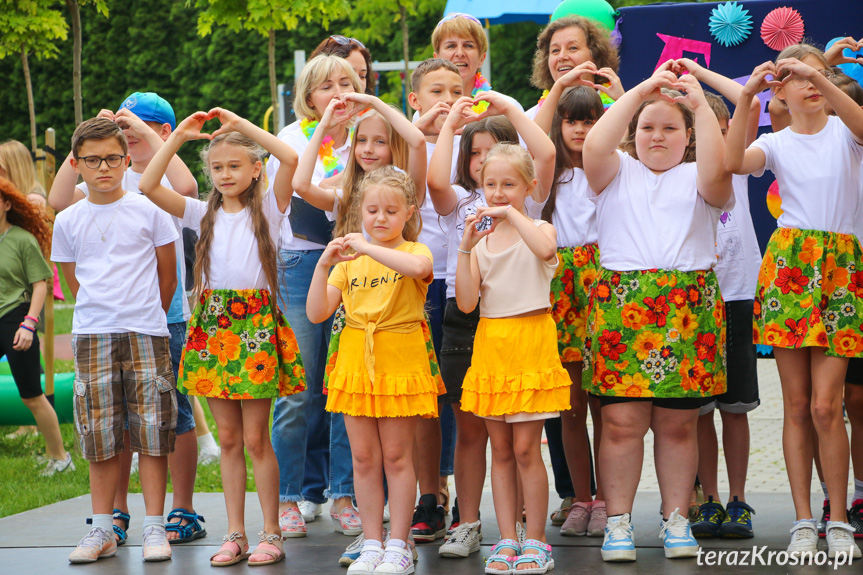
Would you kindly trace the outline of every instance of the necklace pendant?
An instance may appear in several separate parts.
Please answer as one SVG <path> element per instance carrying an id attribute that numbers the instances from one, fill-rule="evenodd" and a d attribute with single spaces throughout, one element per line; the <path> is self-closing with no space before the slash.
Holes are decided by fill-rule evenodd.
<path id="1" fill-rule="evenodd" d="M 105 240 L 105 239 L 104 235 L 101 235 L 101 241 L 104 242 Z"/>

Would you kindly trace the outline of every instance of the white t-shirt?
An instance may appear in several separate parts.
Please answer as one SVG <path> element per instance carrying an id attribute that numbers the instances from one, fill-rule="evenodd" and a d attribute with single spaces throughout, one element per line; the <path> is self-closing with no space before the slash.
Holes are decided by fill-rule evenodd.
<path id="1" fill-rule="evenodd" d="M 590 190 L 597 207 L 596 216 L 600 262 L 604 268 L 615 271 L 658 269 L 686 271 L 707 270 L 716 264 L 715 233 L 720 214 L 733 208 L 734 196 L 722 209 L 709 205 L 697 191 L 696 163 L 683 163 L 657 175 L 627 153 L 617 150 L 621 166 L 614 179 L 598 197 Z"/>
<path id="2" fill-rule="evenodd" d="M 588 245 L 597 242 L 596 209 L 583 169 L 573 168 L 570 172 L 563 174 L 562 183 L 558 186 L 552 222 L 557 232 L 557 239 L 558 247 L 572 247 Z"/>
<path id="3" fill-rule="evenodd" d="M 281 233 L 278 248 L 284 250 L 324 250 L 325 245 L 294 237 L 289 218 L 285 217 L 281 221 Z M 300 119 L 283 128 L 278 134 L 278 138 L 286 143 L 301 157 L 310 143 L 300 127 Z M 273 155 L 267 162 L 266 171 L 269 184 L 269 190 L 272 195 L 274 180 L 281 162 Z M 326 171 L 319 157 L 316 162 L 311 182 L 318 185 L 326 176 Z M 336 156 L 348 161 L 350 152 L 351 141 L 348 137 L 343 146 L 334 150 Z M 300 196 L 295 193 L 296 198 Z"/>
<path id="4" fill-rule="evenodd" d="M 455 298 L 455 285 L 458 254 L 457 250 L 463 237 L 465 226 L 465 220 L 468 216 L 475 215 L 478 207 L 487 206 L 484 194 L 482 189 L 477 190 L 473 196 L 466 190 L 460 186 L 452 184 L 457 197 L 457 205 L 450 214 L 442 217 L 447 229 L 446 247 L 447 251 L 447 267 L 446 272 L 447 298 Z"/>
<path id="5" fill-rule="evenodd" d="M 525 113 L 531 120 L 535 120 L 535 119 L 538 114 L 540 108 L 539 104 L 537 104 L 525 111 Z"/>
<path id="6" fill-rule="evenodd" d="M 857 208 L 860 213 L 855 217 L 856 228 L 855 226 L 855 234 L 858 239 L 858 242 L 863 242 L 863 163 L 860 164 L 860 197 L 861 201 Z"/>
<path id="7" fill-rule="evenodd" d="M 434 207 L 428 188 L 426 187 L 424 204 L 420 209 L 420 215 L 423 226 L 417 241 L 424 244 L 431 250 L 433 257 L 433 271 L 435 279 L 444 279 L 447 275 L 448 250 L 446 246 L 447 242 L 447 225 L 444 217 L 439 216 Z M 435 148 L 435 144 L 427 142 L 427 160 L 430 164 L 431 157 Z M 455 161 L 452 166 L 455 168 Z M 453 155 L 457 158 L 457 153 Z"/>
<path id="8" fill-rule="evenodd" d="M 748 188 L 748 175 L 732 175 L 735 206 L 733 210 L 724 212 L 720 215 L 716 236 L 718 261 L 714 269 L 720 286 L 720 290 L 724 301 L 750 300 L 754 298 L 757 287 L 757 280 L 762 258 L 749 207 Z"/>
<path id="9" fill-rule="evenodd" d="M 168 323 L 176 323 L 189 320 L 191 314 L 188 299 L 185 295 L 185 283 L 186 273 L 184 244 L 182 234 L 181 220 L 169 215 L 179 236 L 174 245 L 177 263 L 178 285 L 172 300 L 168 315 Z M 124 190 L 138 194 L 142 194 L 139 185 L 142 175 L 129 168 L 125 173 L 122 185 Z M 87 184 L 83 182 L 75 186 L 87 197 L 89 193 Z M 167 177 L 163 175 L 160 184 L 169 189 L 173 189 Z"/>
<path id="10" fill-rule="evenodd" d="M 856 233 L 855 217 L 860 206 L 860 164 L 863 159 L 863 146 L 855 141 L 851 132 L 838 117 L 831 116 L 822 130 L 816 134 L 806 135 L 793 132 L 790 127 L 760 136 L 752 145 L 762 150 L 766 157 L 764 169 L 772 171 L 777 179 L 781 193 L 783 214 L 779 217 L 777 223 L 778 227 L 817 230 L 848 234 Z M 753 174 L 760 177 L 765 170 L 759 170 Z"/>
<path id="11" fill-rule="evenodd" d="M 73 314 L 72 334 L 96 334 L 133 332 L 156 336 L 168 336 L 167 317 L 162 307 L 157 270 L 156 248 L 177 241 L 178 235 L 170 216 L 141 195 L 127 192 L 121 199 L 107 205 L 98 205 L 83 199 L 57 214 L 54 226 L 51 260 L 55 262 L 74 262 L 76 279 L 80 285 Z"/>
<path id="12" fill-rule="evenodd" d="M 210 251 L 210 268 L 208 276 L 204 278 L 204 286 L 211 289 L 269 289 L 269 284 L 259 257 L 258 243 L 254 234 L 250 212 L 247 207 L 236 213 L 227 213 L 220 207 L 216 214 Z M 277 245 L 280 227 L 283 220 L 290 210 L 290 205 L 284 213 L 279 212 L 277 202 L 273 193 L 268 192 L 262 201 L 264 214 L 267 219 L 272 240 Z M 183 219 L 183 226 L 193 229 L 200 234 L 201 221 L 206 214 L 207 202 L 190 198 L 186 198 L 186 206 Z"/>

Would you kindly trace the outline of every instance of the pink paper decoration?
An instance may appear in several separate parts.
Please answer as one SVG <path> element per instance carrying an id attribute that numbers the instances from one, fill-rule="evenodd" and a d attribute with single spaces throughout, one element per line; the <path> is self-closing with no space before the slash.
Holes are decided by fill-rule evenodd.
<path id="1" fill-rule="evenodd" d="M 788 7 L 779 7 L 767 14 L 761 26 L 761 36 L 766 45 L 773 50 L 780 51 L 790 46 L 798 43 L 802 40 L 804 31 L 804 22 L 798 11 Z"/>

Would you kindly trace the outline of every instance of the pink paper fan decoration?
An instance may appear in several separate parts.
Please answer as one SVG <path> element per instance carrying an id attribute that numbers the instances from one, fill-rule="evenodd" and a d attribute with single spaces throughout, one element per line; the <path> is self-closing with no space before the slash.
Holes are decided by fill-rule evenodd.
<path id="1" fill-rule="evenodd" d="M 804 31 L 804 22 L 798 11 L 788 7 L 779 7 L 767 14 L 761 26 L 761 36 L 766 45 L 773 50 L 780 51 L 790 46 L 798 43 L 802 40 Z"/>

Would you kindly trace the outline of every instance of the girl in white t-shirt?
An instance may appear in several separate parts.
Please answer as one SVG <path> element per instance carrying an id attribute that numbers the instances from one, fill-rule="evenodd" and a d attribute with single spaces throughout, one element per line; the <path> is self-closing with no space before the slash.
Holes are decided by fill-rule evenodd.
<path id="1" fill-rule="evenodd" d="M 562 443 L 575 493 L 572 505 L 561 528 L 562 536 L 601 535 L 605 529 L 606 515 L 599 467 L 594 464 L 597 491 L 595 502 L 591 494 L 591 454 L 586 425 L 587 412 L 589 403 L 594 424 L 594 445 L 599 448 L 601 435 L 601 420 L 599 403 L 582 389 L 582 381 L 590 381 L 589 353 L 585 353 L 584 345 L 587 334 L 588 305 L 591 289 L 599 274 L 599 255 L 594 204 L 583 168 L 582 151 L 585 138 L 604 112 L 602 100 L 593 88 L 580 86 L 566 91 L 560 99 L 551 126 L 550 136 L 558 151 L 555 162 L 555 179 L 548 200 L 541 210 L 541 218 L 554 224 L 557 234 L 559 264 L 551 284 L 551 313 L 557 328 L 559 357 L 573 382 L 570 401 L 573 408 L 562 417 Z"/>
<path id="2" fill-rule="evenodd" d="M 813 448 L 812 427 L 817 435 L 824 479 L 831 498 L 831 516 L 825 529 L 831 558 L 839 551 L 860 556 L 845 510 L 849 463 L 849 445 L 842 414 L 843 385 L 849 357 L 863 357 L 863 252 L 854 232 L 860 205 L 860 164 L 863 157 L 863 109 L 830 81 L 831 71 L 821 50 L 803 44 L 784 49 L 775 63 L 767 62 L 757 67 L 745 85 L 729 131 L 727 166 L 735 173 L 761 175 L 766 168 L 774 173 L 781 189 L 783 213 L 767 247 L 759 275 L 755 304 L 754 341 L 773 346 L 783 390 L 785 410 L 783 436 L 785 457 L 796 513 L 789 553 L 815 553 L 818 533 L 809 503 Z M 793 125 L 773 134 L 765 134 L 745 150 L 744 134 L 751 102 L 758 92 L 770 87 L 791 113 Z M 825 103 L 829 104 L 838 117 L 825 115 Z"/>
<path id="3" fill-rule="evenodd" d="M 665 515 L 661 530 L 666 557 L 693 557 L 699 550 L 686 517 L 697 468 L 696 421 L 705 398 L 725 392 L 725 349 L 724 306 L 712 268 L 716 261 L 715 232 L 721 211 L 733 207 L 731 176 L 724 168 L 724 144 L 718 123 L 693 75 L 678 76 L 668 71 L 660 71 L 621 97 L 600 119 L 587 136 L 583 151 L 584 170 L 590 187 L 596 194 L 598 242 L 602 269 L 591 296 L 589 339 L 593 374 L 590 392 L 601 397 L 603 434 L 599 457 L 608 516 L 601 553 L 605 561 L 632 561 L 636 556 L 630 515 L 642 468 L 644 434 L 652 428 L 655 439 L 655 460 Z M 663 92 L 663 88 L 679 89 L 687 93 Z"/>
<path id="4" fill-rule="evenodd" d="M 294 334 L 279 310 L 276 252 L 280 224 L 292 196 L 290 182 L 298 160 L 292 147 L 226 109 L 214 108 L 209 113 L 197 112 L 180 123 L 146 169 L 139 186 L 152 202 L 200 234 L 196 248 L 195 291 L 198 301 L 190 321 L 179 373 L 178 388 L 185 393 L 207 398 L 220 436 L 222 477 L 228 520 L 228 532 L 220 549 L 210 558 L 213 566 L 231 565 L 247 558 L 250 564 L 263 565 L 282 561 L 284 554 L 278 519 L 278 467 L 269 436 L 269 418 L 273 399 L 305 390 L 305 374 Z M 159 183 L 169 162 L 183 142 L 197 139 L 212 140 L 202 155 L 212 187 L 207 201 L 183 197 Z M 246 473 L 244 445 L 252 458 L 264 520 L 258 547 L 250 554 L 244 523 Z M 263 171 L 264 151 L 259 143 L 282 162 L 270 194 Z M 201 133 L 204 122 L 217 118 L 223 126 L 212 134 Z"/>
<path id="5" fill-rule="evenodd" d="M 454 462 L 460 524 L 439 552 L 444 556 L 463 557 L 480 549 L 479 511 L 486 460 L 487 431 L 483 419 L 460 409 L 463 381 L 470 362 L 474 337 L 479 319 L 479 312 L 465 313 L 459 310 L 455 300 L 457 249 L 464 233 L 466 217 L 476 215 L 478 208 L 486 205 L 480 185 L 480 170 L 490 149 L 499 142 L 517 143 L 520 134 L 534 158 L 539 185 L 534 189 L 533 200 L 539 203 L 545 202 L 553 175 L 555 149 L 547 135 L 508 98 L 494 92 L 484 92 L 475 98 L 463 97 L 453 105 L 442 128 L 429 164 L 428 183 L 429 193 L 436 210 L 447 226 L 447 302 L 445 310 L 441 351 L 441 371 L 447 391 L 444 401 L 453 405 L 457 431 Z M 455 183 L 450 181 L 455 131 L 463 127 Z M 490 107 L 480 116 L 470 109 L 479 100 L 487 101 Z"/>
<path id="6" fill-rule="evenodd" d="M 456 299 L 459 309 L 467 314 L 479 307 L 480 315 L 470 367 L 465 375 L 460 409 L 484 420 L 492 448 L 492 490 L 501 538 L 486 561 L 485 573 L 511 573 L 526 568 L 531 573 L 544 573 L 553 567 L 552 550 L 545 537 L 545 514 L 548 508 L 548 480 L 540 449 L 544 422 L 569 408 L 571 381 L 557 354 L 555 322 L 548 313 L 550 283 L 558 264 L 555 227 L 542 220 L 530 218 L 524 202 L 538 185 L 551 186 L 548 180 L 539 185 L 534 164 L 528 152 L 516 143 L 498 143 L 491 149 L 480 171 L 487 204 L 466 219 L 463 237 L 458 248 Z M 516 524 L 521 523 L 517 477 L 522 481 L 527 528 L 524 541 L 519 541 Z M 480 225 L 486 216 L 493 221 L 487 228 Z"/>

